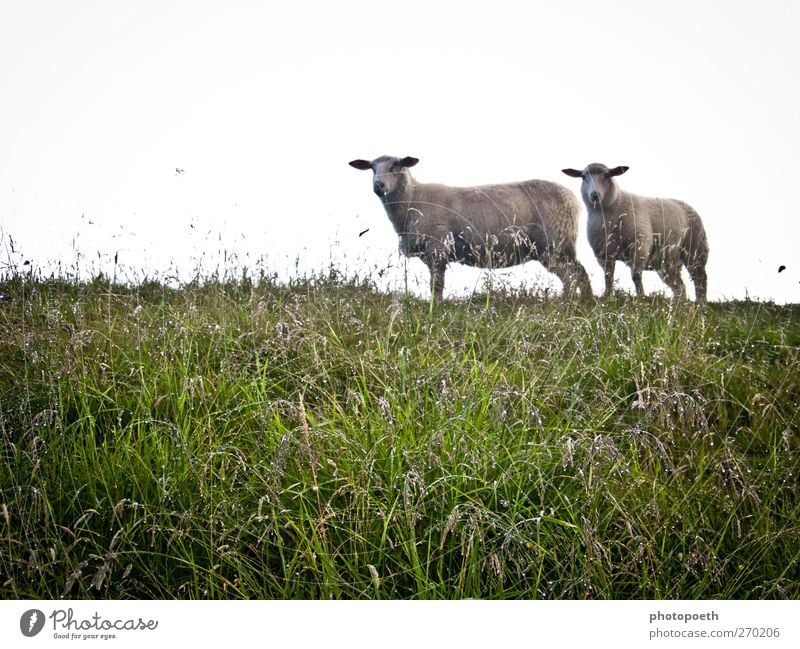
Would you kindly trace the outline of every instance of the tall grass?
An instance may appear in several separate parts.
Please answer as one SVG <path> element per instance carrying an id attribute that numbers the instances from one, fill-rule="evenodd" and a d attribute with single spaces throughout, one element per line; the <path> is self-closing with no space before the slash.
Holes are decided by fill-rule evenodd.
<path id="1" fill-rule="evenodd" d="M 659 298 L 584 306 L 507 290 L 430 309 L 427 303 L 377 292 L 369 283 L 332 275 L 282 284 L 269 277 L 192 284 L 176 289 L 148 281 L 131 288 L 105 281 L 64 282 L 13 275 L 0 286 L 0 487 L 0 595 L 9 598 L 784 598 L 800 596 L 798 478 L 800 451 L 800 307 L 750 302 L 676 306 Z"/>

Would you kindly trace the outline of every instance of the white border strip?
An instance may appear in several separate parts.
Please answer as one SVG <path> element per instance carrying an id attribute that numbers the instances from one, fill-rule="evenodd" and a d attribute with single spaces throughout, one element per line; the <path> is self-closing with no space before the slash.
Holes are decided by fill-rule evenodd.
<path id="1" fill-rule="evenodd" d="M 124 647 L 171 648 L 188 641 L 193 646 L 227 646 L 290 647 L 318 647 L 328 649 L 447 647 L 468 648 L 544 647 L 553 646 L 609 647 L 678 646 L 800 647 L 800 601 L 729 601 L 535 602 L 527 601 L 395 602 L 201 601 L 10 601 L 0 602 L 0 635 L 4 647 Z"/>

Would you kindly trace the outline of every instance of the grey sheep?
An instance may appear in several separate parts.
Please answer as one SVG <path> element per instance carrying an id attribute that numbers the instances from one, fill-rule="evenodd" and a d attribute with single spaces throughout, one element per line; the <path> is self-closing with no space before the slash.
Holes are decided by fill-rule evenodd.
<path id="1" fill-rule="evenodd" d="M 382 156 L 371 161 L 355 160 L 348 163 L 356 169 L 373 171 L 373 189 L 381 201 L 400 240 L 399 247 L 403 255 L 420 257 L 430 270 L 432 299 L 442 301 L 445 270 L 450 261 L 483 268 L 508 267 L 536 259 L 562 280 L 566 294 L 573 294 L 577 285 L 584 299 L 592 295 L 587 273 L 576 257 L 576 248 L 579 202 L 569 190 L 558 184 L 541 180 L 470 187 L 458 187 L 417 182 L 408 169 L 418 163 L 418 158 Z"/>
<path id="2" fill-rule="evenodd" d="M 656 270 L 678 300 L 685 297 L 685 289 L 681 274 L 682 265 L 686 266 L 693 281 L 698 302 L 705 302 L 707 289 L 706 265 L 708 257 L 707 237 L 700 216 L 691 206 L 679 200 L 643 197 L 621 190 L 614 179 L 628 170 L 627 166 L 608 167 L 595 162 L 582 170 L 566 169 L 561 170 L 569 176 L 582 179 L 581 195 L 588 211 L 588 239 L 598 261 L 605 271 L 605 295 L 609 296 L 613 290 L 614 267 L 617 260 L 625 262 L 631 268 L 637 296 L 643 296 L 642 274 L 643 270 Z"/>

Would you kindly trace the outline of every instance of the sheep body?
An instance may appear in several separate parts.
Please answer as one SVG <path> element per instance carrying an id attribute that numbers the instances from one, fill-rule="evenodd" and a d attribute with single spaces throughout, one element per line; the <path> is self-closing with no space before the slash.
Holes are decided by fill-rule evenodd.
<path id="1" fill-rule="evenodd" d="M 566 294 L 578 287 L 584 297 L 591 295 L 591 287 L 585 270 L 576 257 L 577 224 L 580 204 L 568 189 L 555 183 L 539 180 L 471 187 L 457 187 L 416 181 L 408 169 L 419 161 L 412 157 L 402 158 L 383 156 L 371 161 L 355 160 L 350 163 L 354 168 L 374 171 L 373 185 L 398 236 L 400 250 L 404 255 L 419 257 L 429 268 L 431 275 L 431 289 L 434 299 L 442 300 L 446 267 L 450 261 L 483 268 L 502 268 L 536 259 L 563 281 Z"/>
<path id="2" fill-rule="evenodd" d="M 630 266 L 637 296 L 643 296 L 642 271 L 655 269 L 673 292 L 675 298 L 685 298 L 685 289 L 681 274 L 682 265 L 686 266 L 693 281 L 698 302 L 706 301 L 707 281 L 705 267 L 708 256 L 707 238 L 700 216 L 690 205 L 680 200 L 644 197 L 620 189 L 613 178 L 624 173 L 629 167 L 622 166 L 611 168 L 594 162 L 581 171 L 573 169 L 562 170 L 566 175 L 582 178 L 581 194 L 588 213 L 588 239 L 598 261 L 604 270 L 606 297 L 612 293 L 615 261 L 622 261 Z"/>

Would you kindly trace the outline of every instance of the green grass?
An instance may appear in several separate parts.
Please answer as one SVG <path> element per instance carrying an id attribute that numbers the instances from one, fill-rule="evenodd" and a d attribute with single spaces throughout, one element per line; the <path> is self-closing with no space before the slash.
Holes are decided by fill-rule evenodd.
<path id="1" fill-rule="evenodd" d="M 800 307 L 748 302 L 674 306 L 662 299 L 620 300 L 589 306 L 508 291 L 430 309 L 427 303 L 378 293 L 369 284 L 334 275 L 282 285 L 268 278 L 189 285 L 178 290 L 147 282 L 137 287 L 10 277 L 0 284 L 0 382 L 0 597 L 15 598 L 800 598 L 800 502 Z"/>

